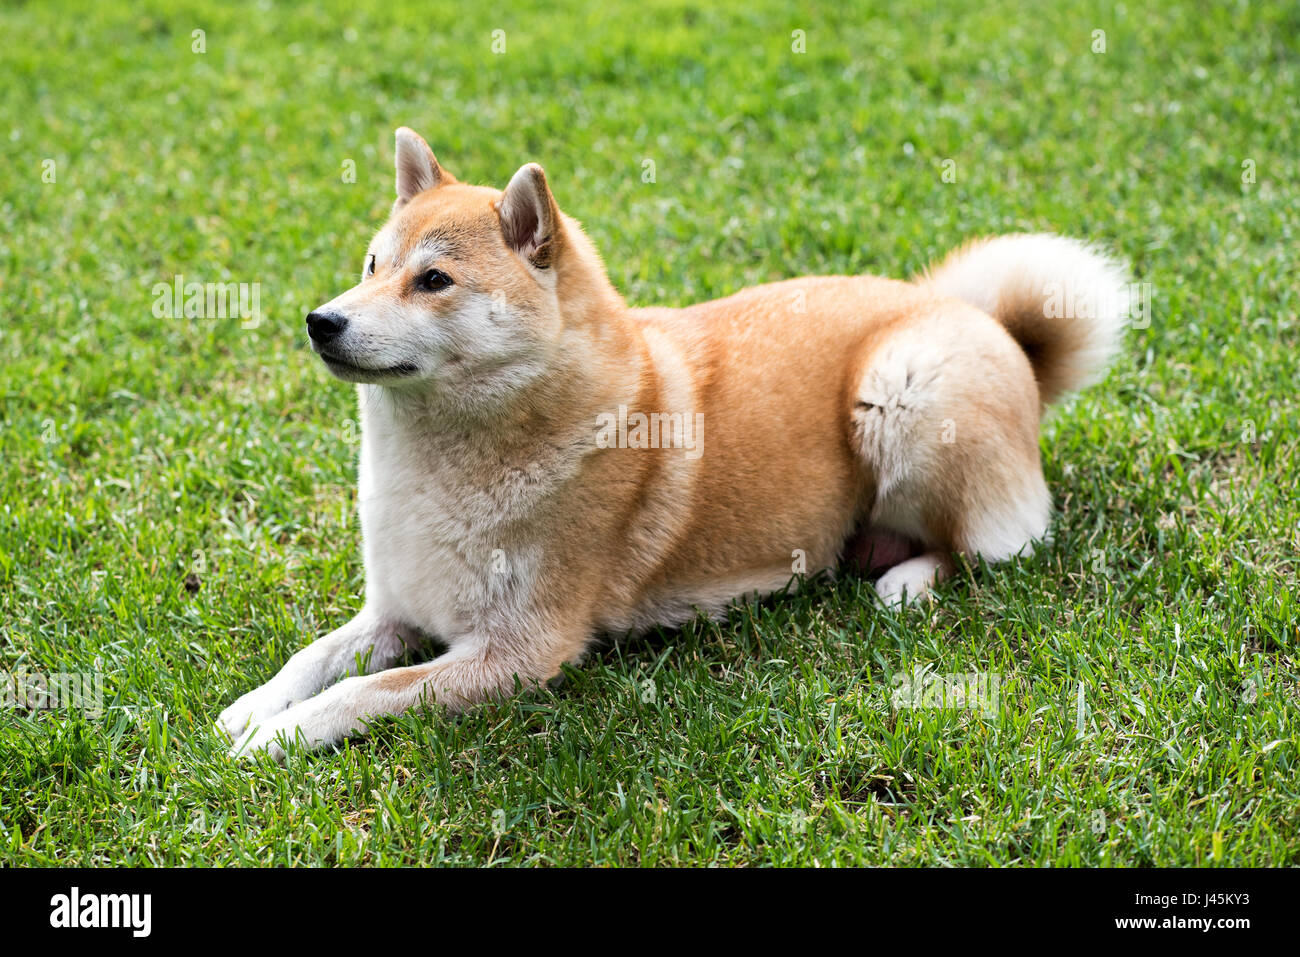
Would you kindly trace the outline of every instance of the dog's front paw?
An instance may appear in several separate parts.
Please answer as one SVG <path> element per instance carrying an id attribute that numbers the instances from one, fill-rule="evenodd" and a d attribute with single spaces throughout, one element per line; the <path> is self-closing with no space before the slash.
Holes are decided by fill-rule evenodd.
<path id="1" fill-rule="evenodd" d="M 300 747 L 306 750 L 316 750 L 340 741 L 353 731 L 358 723 L 353 712 L 347 680 L 311 698 L 297 704 L 248 728 L 235 742 L 230 752 L 231 756 L 251 756 L 262 752 L 280 762 L 284 761 L 287 747 Z"/>
<path id="2" fill-rule="evenodd" d="M 279 726 L 278 722 L 272 720 L 263 724 L 251 727 L 236 740 L 229 752 L 231 758 L 241 757 L 250 759 L 259 753 L 265 753 L 273 760 L 279 763 L 284 763 L 286 756 L 286 745 L 293 743 L 297 728 L 289 729 Z"/>
<path id="3" fill-rule="evenodd" d="M 270 719 L 288 710 L 295 703 L 290 695 L 272 681 L 243 695 L 220 713 L 217 726 L 231 741 L 237 741 L 249 730 L 265 723 Z"/>

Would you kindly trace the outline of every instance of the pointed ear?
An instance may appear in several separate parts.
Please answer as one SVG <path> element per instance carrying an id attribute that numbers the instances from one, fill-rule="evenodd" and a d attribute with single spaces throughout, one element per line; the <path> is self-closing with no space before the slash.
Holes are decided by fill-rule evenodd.
<path id="1" fill-rule="evenodd" d="M 396 189 L 398 205 L 403 204 L 422 191 L 455 181 L 451 175 L 443 170 L 425 140 L 409 128 L 401 127 L 396 130 Z"/>
<path id="2" fill-rule="evenodd" d="M 544 171 L 538 164 L 530 163 L 521 167 L 511 179 L 497 207 L 503 235 L 507 244 L 537 268 L 544 269 L 552 265 L 559 247 L 561 224 L 559 210 L 549 189 Z"/>

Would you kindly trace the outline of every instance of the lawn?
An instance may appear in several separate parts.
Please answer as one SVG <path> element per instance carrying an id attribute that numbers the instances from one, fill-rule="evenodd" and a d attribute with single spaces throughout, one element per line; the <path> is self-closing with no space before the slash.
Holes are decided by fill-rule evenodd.
<path id="1" fill-rule="evenodd" d="M 347 2 L 308 15 L 268 3 L 12 3 L 0 10 L 0 378 L 0 672 L 93 674 L 102 682 L 103 710 L 0 711 L 0 864 L 1228 865 L 1300 863 L 1297 427 L 1300 17 L 1295 3 L 909 5 L 667 2 L 535 3 L 501 14 L 485 4 Z M 302 315 L 356 281 L 366 243 L 392 206 L 392 130 L 402 123 L 418 129 L 457 178 L 502 186 L 523 161 L 542 163 L 561 206 L 586 224 L 620 290 L 635 304 L 684 304 L 800 273 L 909 274 L 973 235 L 1038 228 L 1099 241 L 1126 257 L 1152 294 L 1149 322 L 1131 332 L 1108 379 L 1050 413 L 1041 443 L 1057 510 L 1052 539 L 1031 558 L 963 571 L 928 605 L 888 614 L 861 579 L 808 581 L 799 595 L 738 608 L 728 620 L 606 643 L 554 690 L 481 708 L 459 719 L 408 715 L 335 752 L 233 763 L 211 725 L 220 709 L 360 608 L 364 584 L 354 503 L 356 394 L 330 377 L 307 348 Z M 154 286 L 186 281 L 258 284 L 258 320 L 160 317 Z M 899 708 L 892 698 L 901 677 L 921 670 L 997 677 L 997 708 Z"/>

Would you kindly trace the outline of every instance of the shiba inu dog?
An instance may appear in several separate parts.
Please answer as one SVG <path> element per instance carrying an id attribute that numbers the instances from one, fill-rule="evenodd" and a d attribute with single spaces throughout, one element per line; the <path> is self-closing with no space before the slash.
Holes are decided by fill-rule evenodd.
<path id="1" fill-rule="evenodd" d="M 1013 235 L 973 242 L 915 281 L 843 276 L 789 279 L 686 308 L 630 308 L 611 284 L 598 254 L 578 223 L 560 211 L 539 165 L 523 165 L 503 190 L 458 183 L 419 136 L 405 127 L 396 133 L 396 205 L 365 253 L 361 282 L 306 316 L 311 345 L 334 377 L 358 384 L 362 434 L 358 495 L 366 576 L 365 605 L 355 619 L 297 652 L 274 678 L 228 707 L 218 720 L 239 753 L 323 746 L 364 731 L 367 721 L 426 705 L 458 709 L 552 679 L 566 662 L 578 663 L 594 638 L 723 613 L 736 599 L 769 593 L 848 558 L 874 575 L 884 605 L 920 597 L 953 569 L 955 554 L 1000 561 L 1024 552 L 1048 529 L 1050 502 L 1039 462 L 1039 420 L 1046 403 L 1096 377 L 1119 340 L 1128 292 L 1124 268 L 1082 243 L 1049 235 Z M 404 649 L 434 637 L 448 650 L 426 663 L 391 669 Z"/>

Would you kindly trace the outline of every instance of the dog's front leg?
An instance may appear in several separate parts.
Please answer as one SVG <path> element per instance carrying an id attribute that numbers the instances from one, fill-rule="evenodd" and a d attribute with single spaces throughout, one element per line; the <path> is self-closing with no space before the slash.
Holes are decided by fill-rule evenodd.
<path id="1" fill-rule="evenodd" d="M 364 732 L 373 719 L 400 714 L 418 707 L 438 705 L 458 713 L 473 704 L 514 692 L 517 680 L 525 688 L 534 688 L 559 672 L 559 662 L 548 664 L 544 656 L 510 644 L 508 652 L 489 639 L 470 639 L 431 662 L 362 677 L 349 678 L 291 708 L 245 734 L 231 753 L 264 751 L 279 761 L 284 759 L 286 745 L 316 749 Z"/>
<path id="2" fill-rule="evenodd" d="M 368 674 L 388 668 L 404 650 L 405 644 L 395 624 L 367 607 L 344 626 L 324 636 L 297 652 L 271 680 L 242 696 L 220 714 L 218 725 L 232 740 L 314 695 L 324 687 L 340 677 L 357 674 L 359 657 Z"/>

